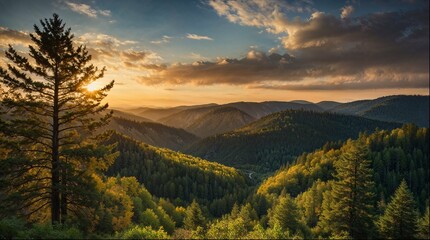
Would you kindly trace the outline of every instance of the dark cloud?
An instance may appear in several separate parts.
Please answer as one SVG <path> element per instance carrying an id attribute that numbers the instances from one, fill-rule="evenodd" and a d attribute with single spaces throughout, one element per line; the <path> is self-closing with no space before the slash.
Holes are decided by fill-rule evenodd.
<path id="1" fill-rule="evenodd" d="M 249 52 L 247 56 L 239 59 L 220 59 L 216 61 L 202 61 L 191 64 L 177 64 L 161 70 L 149 76 L 140 77 L 139 81 L 146 84 L 168 83 L 177 84 L 191 83 L 197 85 L 228 84 L 255 84 L 267 88 L 280 86 L 285 89 L 297 90 L 304 89 L 358 89 L 381 88 L 424 88 L 429 86 L 429 29 L 428 8 L 411 11 L 376 13 L 355 18 L 335 16 L 315 11 L 307 21 L 300 20 L 288 21 L 277 14 L 278 21 L 270 23 L 274 18 L 267 17 L 260 20 L 269 22 L 262 23 L 254 22 L 255 26 L 270 26 L 278 31 L 282 31 L 287 34 L 281 39 L 288 54 L 267 54 L 253 50 Z M 245 20 L 238 20 L 241 16 L 235 15 L 234 21 L 243 24 Z M 245 15 L 246 7 L 240 14 Z M 247 2 L 239 2 L 243 5 Z M 274 82 L 278 84 L 270 85 Z"/>
<path id="2" fill-rule="evenodd" d="M 139 77 L 139 81 L 146 84 L 170 83 L 175 84 L 179 84 L 190 83 L 198 85 L 206 85 L 227 83 L 228 84 L 244 84 L 256 82 L 270 78 L 275 79 L 284 74 L 287 79 L 295 76 L 300 69 L 297 65 L 293 63 L 294 59 L 287 54 L 282 55 L 278 54 L 267 55 L 264 53 L 252 50 L 247 56 L 241 59 L 220 59 L 216 62 L 204 61 L 199 61 L 192 64 L 178 64 L 165 68 L 159 68 L 157 73 L 150 76 Z"/>
<path id="3" fill-rule="evenodd" d="M 339 79 L 336 81 L 318 81 L 310 83 L 281 84 L 259 84 L 251 86 L 249 88 L 264 89 L 283 90 L 306 91 L 334 90 L 361 90 L 384 89 L 391 89 L 414 88 L 429 88 L 428 75 L 423 75 L 419 76 L 413 75 L 402 75 L 401 80 L 397 80 L 398 76 L 394 76 L 394 78 L 381 78 L 369 80 L 349 79 Z"/>

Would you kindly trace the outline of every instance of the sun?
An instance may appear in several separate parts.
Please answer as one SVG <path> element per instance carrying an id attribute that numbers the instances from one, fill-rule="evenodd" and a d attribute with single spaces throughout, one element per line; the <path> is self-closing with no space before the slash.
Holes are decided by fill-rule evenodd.
<path id="1" fill-rule="evenodd" d="M 99 89 L 99 84 L 95 82 L 93 82 L 89 84 L 85 87 L 88 91 L 92 91 L 91 92 L 96 90 Z"/>

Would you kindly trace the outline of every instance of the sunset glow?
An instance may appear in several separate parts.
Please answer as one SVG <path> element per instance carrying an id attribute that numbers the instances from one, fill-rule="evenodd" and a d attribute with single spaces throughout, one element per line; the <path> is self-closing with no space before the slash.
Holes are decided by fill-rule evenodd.
<path id="1" fill-rule="evenodd" d="M 340 1 L 284 0 L 0 0 L 0 239 L 369 239 L 429 239 L 429 233 L 429 124 L 430 94 L 429 69 L 429 0 L 344 0 Z"/>
<path id="2" fill-rule="evenodd" d="M 99 89 L 100 87 L 98 83 L 97 82 L 93 82 L 91 83 L 85 87 L 87 90 L 91 92 Z"/>
<path id="3" fill-rule="evenodd" d="M 23 50 L 28 46 L 34 22 L 55 12 L 59 14 L 71 28 L 77 43 L 86 45 L 95 66 L 108 68 L 103 79 L 97 84 L 91 84 L 87 88 L 90 92 L 114 79 L 116 84 L 107 99 L 113 107 L 154 106 L 166 107 L 170 106 L 241 101 L 288 101 L 300 99 L 315 102 L 327 100 L 343 102 L 399 94 L 429 94 L 428 1 L 396 1 L 391 3 L 366 1 L 360 3 L 336 1 L 325 2 L 299 1 L 241 1 L 219 0 L 189 1 L 86 1 L 38 1 L 0 1 L 1 12 L 0 29 L 0 51 L 4 51 L 9 44 Z M 0 64 L 4 63 L 2 54 Z"/>

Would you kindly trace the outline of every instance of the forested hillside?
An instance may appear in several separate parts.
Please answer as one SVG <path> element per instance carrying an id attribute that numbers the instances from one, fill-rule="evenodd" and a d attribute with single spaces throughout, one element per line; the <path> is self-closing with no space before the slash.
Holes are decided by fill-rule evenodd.
<path id="1" fill-rule="evenodd" d="M 237 102 L 225 104 L 225 106 L 229 106 L 234 107 L 252 116 L 257 119 L 264 117 L 273 113 L 288 110 L 300 110 L 319 111 L 323 110 L 315 104 L 308 104 L 308 102 L 303 102 L 299 103 L 295 102 L 265 101 L 267 102 L 262 102 L 258 103 L 254 102 Z"/>
<path id="2" fill-rule="evenodd" d="M 160 122 L 167 125 L 182 128 L 201 137 L 207 137 L 233 130 L 241 127 L 255 120 L 273 113 L 290 109 L 297 110 L 295 109 L 322 111 L 317 105 L 313 104 L 290 102 L 263 102 L 259 103 L 251 102 L 235 102 L 222 105 L 210 105 L 201 107 L 189 108 L 174 113 L 158 120 Z"/>
<path id="3" fill-rule="evenodd" d="M 202 204 L 207 205 L 211 213 L 216 216 L 220 216 L 232 207 L 235 202 L 241 202 L 249 192 L 249 188 L 250 182 L 247 177 L 233 168 L 166 149 L 158 148 L 115 134 L 110 141 L 118 143 L 117 149 L 121 154 L 107 171 L 107 175 L 114 176 L 118 174 L 122 176 L 133 176 L 137 178 L 139 182 L 143 183 L 150 192 L 156 196 L 167 198 L 178 204 L 183 205 L 189 203 L 195 198 Z"/>
<path id="4" fill-rule="evenodd" d="M 402 179 L 406 180 L 410 189 L 414 193 L 422 208 L 425 208 L 425 202 L 429 195 L 429 174 L 428 170 L 429 166 L 429 132 L 428 128 L 419 128 L 413 125 L 405 125 L 401 128 L 390 130 L 382 130 L 369 134 L 361 134 L 357 141 L 364 143 L 368 147 L 369 151 L 368 157 L 371 161 L 371 165 L 374 171 L 374 180 L 376 184 L 376 190 L 379 194 L 378 198 L 386 198 L 392 195 Z M 333 179 L 334 168 L 334 164 L 340 157 L 355 142 L 349 141 L 342 144 L 326 144 L 323 148 L 309 153 L 305 153 L 298 157 L 292 164 L 277 171 L 275 175 L 265 180 L 258 189 L 258 193 L 265 194 L 280 194 L 283 189 L 294 196 L 308 189 L 318 180 L 325 182 Z"/>
<path id="5" fill-rule="evenodd" d="M 417 96 L 396 95 L 392 96 L 388 96 L 379 98 L 372 100 L 363 100 L 342 104 L 327 110 L 329 111 L 338 113 L 355 115 L 378 120 L 405 123 L 413 123 L 419 126 L 428 127 L 429 125 L 429 96 Z"/>
<path id="6" fill-rule="evenodd" d="M 195 142 L 200 139 L 198 137 L 182 129 L 166 126 L 165 125 L 153 122 L 143 122 L 139 121 L 131 120 L 127 118 L 119 117 L 114 117 L 106 128 L 107 129 L 114 130 L 139 141 L 141 141 L 154 146 L 163 147 L 175 150 L 178 150 Z"/>
<path id="7" fill-rule="evenodd" d="M 357 137 L 359 132 L 366 131 L 370 132 L 377 128 L 384 129 L 391 129 L 400 126 L 399 124 L 377 121 L 359 117 L 335 114 L 331 113 L 320 113 L 308 111 L 294 110 L 289 110 L 270 115 L 234 131 L 201 140 L 185 150 L 186 153 L 222 163 L 231 166 L 245 168 L 249 167 L 252 169 L 262 172 L 273 171 L 292 160 L 303 152 L 312 150 L 320 147 L 328 141 L 338 141 L 353 137 Z"/>
<path id="8" fill-rule="evenodd" d="M 340 197 L 349 185 L 345 181 L 358 180 L 363 188 L 355 188 L 347 194 L 356 194 L 364 196 L 372 196 L 360 204 L 352 199 L 350 203 L 360 211 L 367 211 L 366 216 L 379 220 L 369 224 L 365 229 L 365 225 L 355 226 L 369 236 L 387 236 L 384 229 L 389 228 L 384 221 L 392 214 L 398 213 L 388 212 L 393 197 L 397 197 L 402 180 L 406 183 L 401 191 L 406 191 L 406 199 L 410 196 L 409 202 L 397 203 L 397 208 L 406 208 L 404 214 L 413 214 L 412 219 L 405 219 L 409 225 L 404 227 L 412 230 L 410 237 L 421 228 L 413 224 L 423 224 L 418 221 L 413 209 L 417 207 L 422 216 L 428 211 L 429 191 L 429 129 L 417 127 L 409 124 L 394 130 L 382 130 L 369 134 L 361 134 L 357 140 L 353 141 L 349 140 L 342 144 L 327 144 L 322 148 L 313 152 L 304 154 L 297 158 L 294 163 L 279 170 L 276 174 L 264 181 L 258 189 L 257 194 L 273 199 L 281 198 L 286 194 L 294 197 L 304 223 L 310 228 L 315 236 L 340 236 L 340 229 L 348 230 L 347 226 L 342 227 L 341 218 L 335 219 L 336 214 L 342 214 L 342 205 L 337 205 L 332 199 Z M 351 172 L 355 163 L 363 165 L 357 165 L 359 171 Z M 357 163 L 360 156 L 368 162 Z M 400 219 L 391 219 L 391 225 Z M 352 220 L 345 218 L 346 224 Z"/>

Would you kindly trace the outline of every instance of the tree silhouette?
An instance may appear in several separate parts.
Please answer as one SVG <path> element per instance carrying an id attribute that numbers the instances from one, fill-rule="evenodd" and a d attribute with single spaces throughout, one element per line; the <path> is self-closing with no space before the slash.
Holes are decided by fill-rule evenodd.
<path id="1" fill-rule="evenodd" d="M 89 91 L 84 87 L 102 77 L 106 68 L 100 70 L 90 63 L 91 58 L 85 46 L 76 46 L 73 41 L 73 35 L 70 28 L 66 29 L 64 24 L 57 14 L 53 14 L 53 18 L 40 20 L 41 27 L 34 25 L 35 34 L 30 34 L 33 44 L 29 46 L 29 58 L 22 56 L 10 44 L 6 56 L 10 62 L 6 69 L 0 68 L 1 107 L 2 115 L 0 122 L 0 146 L 4 148 L 0 169 L 0 199 L 1 204 L 17 213 L 29 216 L 39 212 L 39 216 L 50 212 L 52 224 L 65 223 L 69 210 L 77 215 L 82 214 L 82 206 L 88 205 L 94 193 L 91 189 L 93 185 L 91 174 L 102 169 L 106 169 L 113 159 L 112 146 L 104 146 L 96 143 L 107 135 L 100 131 L 95 134 L 97 129 L 107 124 L 113 112 L 107 112 L 108 104 L 100 102 L 107 96 L 107 92 L 114 86 L 114 80 L 99 90 Z"/>

